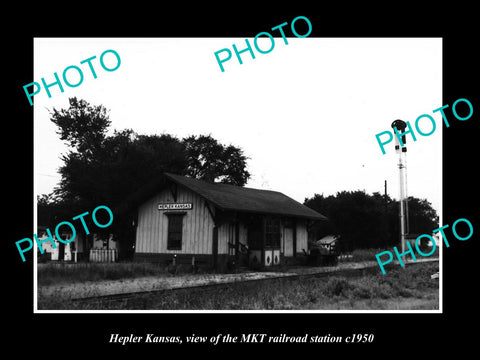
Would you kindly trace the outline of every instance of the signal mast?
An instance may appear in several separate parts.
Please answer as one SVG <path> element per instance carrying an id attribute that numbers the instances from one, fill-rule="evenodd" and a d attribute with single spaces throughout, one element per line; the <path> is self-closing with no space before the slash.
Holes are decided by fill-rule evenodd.
<path id="1" fill-rule="evenodd" d="M 400 207 L 399 217 L 400 219 L 400 240 L 402 252 L 403 254 L 406 249 L 406 237 L 409 231 L 408 214 L 408 206 L 407 183 L 407 178 L 406 155 L 407 150 L 406 143 L 406 137 L 404 134 L 401 138 L 402 146 L 401 146 L 397 135 L 395 138 L 395 149 L 397 154 L 399 154 L 399 161 L 398 163 L 399 173 L 400 201 L 399 199 Z M 391 126 L 394 130 L 395 133 L 404 133 L 407 125 L 403 120 L 398 119 L 392 122 Z"/>

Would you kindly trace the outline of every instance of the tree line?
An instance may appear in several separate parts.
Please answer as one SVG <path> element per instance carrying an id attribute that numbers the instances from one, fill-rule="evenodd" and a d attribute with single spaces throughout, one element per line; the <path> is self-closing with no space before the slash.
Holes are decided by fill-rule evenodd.
<path id="1" fill-rule="evenodd" d="M 382 195 L 378 192 L 370 194 L 358 190 L 356 191 L 344 191 L 338 192 L 334 195 L 325 196 L 317 194 L 310 198 L 306 198 L 304 204 L 328 217 L 329 221 L 315 224 L 311 230 L 311 237 L 317 240 L 327 235 L 335 235 L 339 237 L 338 246 L 341 251 L 350 251 L 364 248 L 390 248 L 399 244 L 400 223 L 399 216 L 399 201 L 391 198 L 387 195 Z M 439 218 L 431 203 L 427 200 L 409 196 L 408 201 L 408 218 L 409 227 L 408 231 L 409 235 L 431 234 L 434 229 L 438 228 Z M 420 246 L 426 246 L 423 242 Z"/>

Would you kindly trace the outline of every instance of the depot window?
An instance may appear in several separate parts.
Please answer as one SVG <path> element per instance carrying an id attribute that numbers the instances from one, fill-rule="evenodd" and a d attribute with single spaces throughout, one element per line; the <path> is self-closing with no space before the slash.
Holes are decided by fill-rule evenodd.
<path id="1" fill-rule="evenodd" d="M 168 250 L 181 250 L 182 246 L 183 220 L 183 216 L 184 218 L 185 213 L 167 213 L 168 221 L 167 249 Z"/>
<path id="2" fill-rule="evenodd" d="M 270 247 L 279 247 L 280 245 L 280 220 L 275 218 L 267 218 L 266 220 L 265 237 L 265 246 Z"/>

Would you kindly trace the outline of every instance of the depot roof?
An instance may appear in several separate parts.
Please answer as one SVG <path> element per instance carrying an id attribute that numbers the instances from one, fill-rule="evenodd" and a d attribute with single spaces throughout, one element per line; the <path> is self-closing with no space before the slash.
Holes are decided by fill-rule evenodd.
<path id="1" fill-rule="evenodd" d="M 232 185 L 219 183 L 214 183 L 169 173 L 165 173 L 166 178 L 181 186 L 182 186 L 201 196 L 213 204 L 221 210 L 254 213 L 278 215 L 305 218 L 315 220 L 327 220 L 326 217 L 289 197 L 280 192 L 267 190 L 263 190 Z"/>

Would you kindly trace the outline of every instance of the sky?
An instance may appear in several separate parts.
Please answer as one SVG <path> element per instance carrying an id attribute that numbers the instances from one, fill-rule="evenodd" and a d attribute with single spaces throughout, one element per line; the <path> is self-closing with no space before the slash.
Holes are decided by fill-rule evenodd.
<path id="1" fill-rule="evenodd" d="M 334 195 L 340 191 L 384 192 L 384 181 L 387 180 L 387 192 L 393 198 L 399 198 L 398 156 L 394 150 L 394 141 L 385 146 L 386 154 L 382 154 L 375 135 L 383 131 L 391 131 L 391 123 L 397 119 L 409 121 L 413 127 L 418 116 L 428 114 L 436 120 L 436 130 L 430 137 L 416 134 L 417 142 L 407 136 L 407 161 L 408 195 L 428 200 L 440 214 L 441 209 L 442 177 L 442 116 L 432 111 L 442 106 L 442 38 L 294 38 L 289 37 L 287 46 L 281 38 L 276 38 L 273 50 L 267 54 L 261 54 L 253 47 L 255 59 L 247 52 L 241 54 L 243 65 L 234 56 L 223 64 L 225 71 L 221 71 L 214 55 L 216 51 L 236 45 L 239 50 L 245 48 L 245 38 L 35 38 L 34 43 L 34 81 L 41 83 L 41 77 L 49 84 L 54 81 L 54 71 L 61 78 L 64 69 L 71 65 L 82 68 L 84 80 L 77 88 L 65 86 L 63 94 L 56 85 L 50 88 L 51 99 L 43 88 L 34 98 L 34 181 L 36 194 L 50 193 L 60 179 L 57 170 L 63 164 L 59 157 L 69 150 L 56 133 L 56 126 L 50 121 L 49 111 L 68 107 L 68 97 L 76 97 L 107 108 L 112 122 L 109 132 L 130 128 L 140 134 L 170 134 L 181 138 L 191 135 L 209 134 L 225 145 L 232 144 L 243 149 L 251 177 L 246 187 L 279 191 L 301 202 L 315 194 Z M 117 70 L 106 72 L 99 63 L 100 54 L 109 49 L 115 50 L 122 60 Z M 88 66 L 79 62 L 96 55 L 92 62 L 97 75 L 95 80 Z M 116 66 L 116 58 L 109 52 L 104 58 L 107 68 Z M 423 132 L 429 132 L 431 125 L 424 119 L 418 123 Z M 266 38 L 258 42 L 261 49 L 268 49 L 271 42 Z M 68 79 L 73 83 L 78 81 L 74 70 L 69 70 Z"/>

